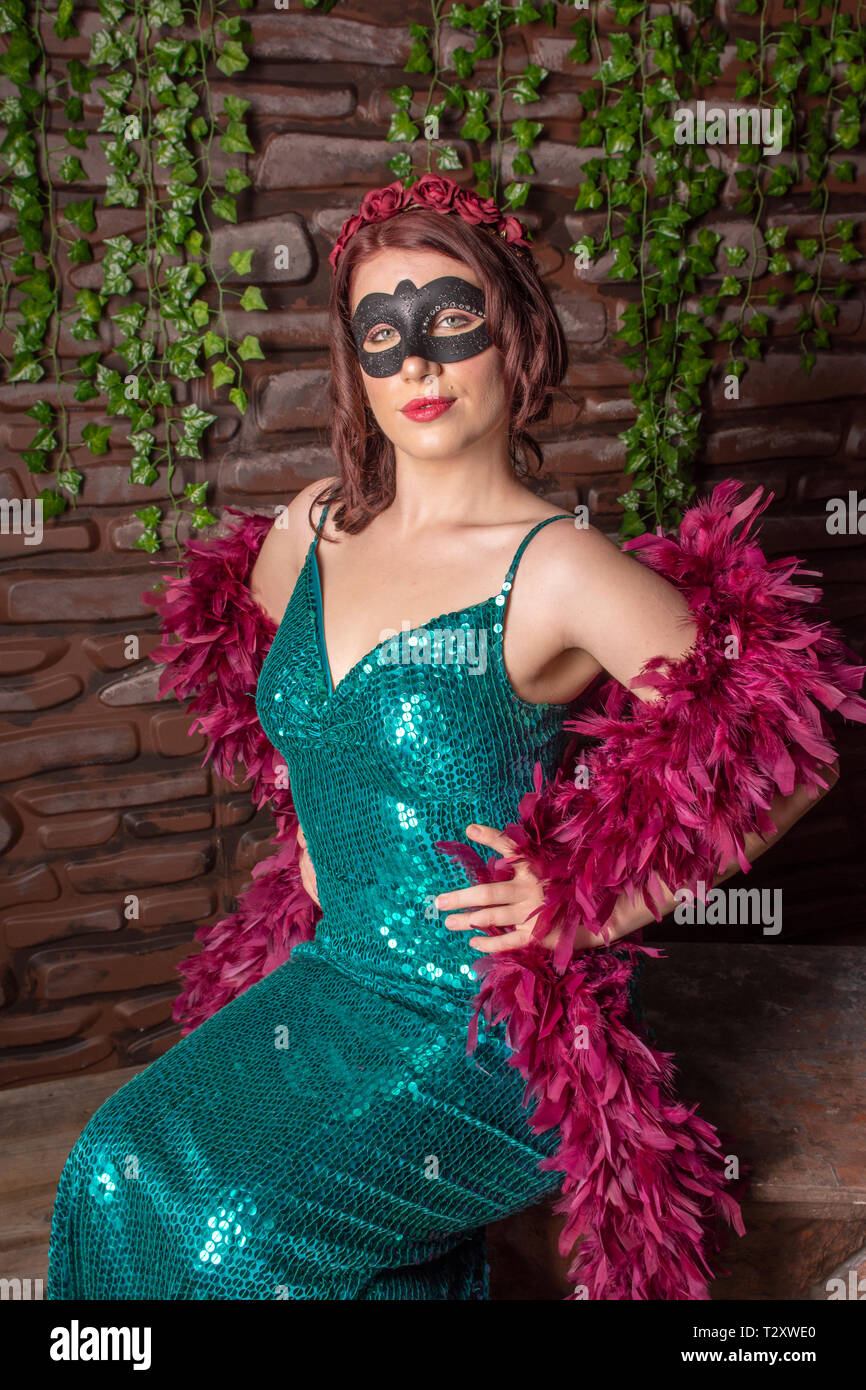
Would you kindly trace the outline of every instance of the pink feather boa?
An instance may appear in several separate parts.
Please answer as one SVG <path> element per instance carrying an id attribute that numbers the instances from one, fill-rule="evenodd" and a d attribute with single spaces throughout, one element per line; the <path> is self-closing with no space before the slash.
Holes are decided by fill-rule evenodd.
<path id="1" fill-rule="evenodd" d="M 205 948 L 177 966 L 187 983 L 174 1003 L 173 1016 L 185 1035 L 243 991 L 288 959 L 295 943 L 312 939 L 321 911 L 303 887 L 297 862 L 297 819 L 289 791 L 281 782 L 282 759 L 262 731 L 255 705 L 255 690 L 261 667 L 277 628 L 251 595 L 248 576 L 273 518 L 226 509 L 242 519 L 223 537 L 186 544 L 183 576 L 164 574 L 165 588 L 142 595 L 160 613 L 162 630 L 179 640 L 160 644 L 150 656 L 164 666 L 158 686 L 161 698 L 172 692 L 196 716 L 189 733 L 201 730 L 209 741 L 203 764 L 211 760 L 218 775 L 230 780 L 238 762 L 250 779 L 255 806 L 270 800 L 275 814 L 277 851 L 253 869 L 253 884 L 238 897 L 236 911 L 218 922 L 198 928 L 194 936 Z"/>
<path id="2" fill-rule="evenodd" d="M 736 856 L 745 869 L 744 837 L 751 830 L 773 833 L 769 809 L 775 791 L 789 793 L 797 783 L 823 787 L 820 771 L 835 755 L 818 705 L 851 719 L 866 720 L 866 703 L 857 694 L 864 674 L 828 623 L 806 624 L 800 606 L 818 601 L 820 590 L 790 583 L 802 571 L 796 558 L 769 561 L 747 533 L 772 496 L 759 503 L 761 488 L 735 506 L 741 484 L 728 479 L 684 514 L 678 540 L 645 534 L 625 545 L 685 593 L 699 634 L 680 662 L 650 661 L 632 684 L 655 685 L 663 698 L 650 705 L 609 679 L 597 692 L 598 708 L 566 727 L 602 740 L 582 758 L 586 773 L 579 786 L 564 768 L 545 786 L 537 768 L 534 788 L 521 802 L 519 822 L 505 828 L 545 884 L 545 900 L 533 932 L 539 939 L 556 925 L 562 934 L 554 953 L 538 944 L 478 958 L 479 993 L 467 1050 L 474 1050 L 478 1015 L 505 1021 L 512 1062 L 526 1080 L 525 1103 L 536 1102 L 531 1124 L 536 1133 L 558 1126 L 561 1143 L 543 1167 L 563 1172 L 561 1252 L 572 1253 L 573 1298 L 628 1300 L 705 1300 L 714 1257 L 725 1241 L 724 1222 L 742 1234 L 741 1181 L 726 1178 L 719 1137 L 713 1127 L 675 1098 L 673 1060 L 640 1037 L 630 1012 L 629 984 L 639 954 L 661 956 L 660 950 L 628 942 L 573 952 L 578 924 L 601 932 L 620 893 L 642 893 L 658 919 L 661 887 L 708 883 Z M 270 798 L 277 814 L 279 852 L 258 868 L 234 915 L 196 933 L 205 950 L 179 966 L 190 982 L 174 1009 L 186 1032 L 281 962 L 314 931 L 319 912 L 301 885 L 295 860 L 297 819 L 275 771 L 279 761 L 256 720 L 255 683 L 275 627 L 249 594 L 248 574 L 271 520 L 236 512 L 242 519 L 226 537 L 187 546 L 186 573 L 152 601 L 179 644 L 165 643 L 151 655 L 166 666 L 159 689 L 188 702 L 222 776 L 240 760 L 252 779 L 256 805 Z M 485 862 L 467 846 L 442 844 L 478 880 L 510 875 L 506 861 Z"/>

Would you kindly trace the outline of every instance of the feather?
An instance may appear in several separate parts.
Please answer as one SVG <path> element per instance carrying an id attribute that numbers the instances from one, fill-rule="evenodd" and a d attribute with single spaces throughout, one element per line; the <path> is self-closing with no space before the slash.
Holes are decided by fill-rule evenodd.
<path id="1" fill-rule="evenodd" d="M 738 503 L 741 484 L 729 478 L 685 512 L 677 539 L 645 533 L 623 547 L 682 590 L 698 632 L 691 650 L 675 663 L 654 657 L 631 684 L 654 685 L 662 699 L 644 702 L 611 679 L 600 686 L 595 705 L 565 727 L 598 741 L 578 759 L 590 772 L 579 788 L 561 768 L 547 784 L 536 766 L 532 792 L 521 800 L 518 822 L 504 828 L 544 885 L 545 902 L 526 948 L 487 955 L 480 964 L 476 1014 L 506 1020 L 508 1044 L 537 1107 L 534 1128 L 561 1127 L 559 1148 L 540 1164 L 565 1174 L 557 1209 L 565 1218 L 561 1242 L 575 1289 L 594 1299 L 706 1300 L 712 1260 L 724 1246 L 728 1228 L 745 1233 L 740 1203 L 747 1174 L 728 1181 L 716 1129 L 673 1097 L 673 1059 L 641 1040 L 629 1010 L 628 982 L 639 954 L 659 954 L 640 944 L 572 950 L 578 926 L 600 932 L 620 896 L 642 894 L 659 921 L 658 880 L 674 888 L 712 881 L 734 856 L 746 870 L 745 837 L 752 831 L 772 832 L 768 810 L 776 793 L 787 794 L 796 786 L 824 787 L 821 771 L 835 756 L 821 708 L 866 721 L 866 702 L 858 694 L 865 670 L 827 622 L 804 621 L 800 608 L 821 598 L 820 590 L 789 582 L 804 572 L 796 558 L 768 561 L 749 533 L 771 499 L 758 488 Z M 536 943 L 554 927 L 562 934 L 552 955 Z M 584 1025 L 591 1045 L 579 1051 L 572 1041 Z M 538 1017 L 557 1021 L 541 1035 L 530 1026 Z M 521 964 L 521 988 L 515 986 L 515 964 Z M 725 643 L 736 636 L 735 659 Z"/>
<path id="2" fill-rule="evenodd" d="M 276 819 L 275 853 L 252 869 L 252 885 L 238 896 L 236 911 L 215 923 L 199 928 L 195 935 L 203 949 L 180 962 L 177 969 L 186 981 L 172 1008 L 184 1036 L 239 994 L 288 959 L 296 942 L 312 939 L 321 911 L 303 887 L 297 860 L 297 819 L 289 792 L 277 779 L 281 759 L 262 730 L 255 707 L 255 686 L 277 627 L 253 598 L 249 586 L 250 570 L 273 519 L 228 508 L 226 512 L 241 518 L 222 536 L 185 545 L 183 576 L 162 575 L 164 583 L 142 596 L 159 614 L 165 639 L 150 655 L 161 666 L 159 697 L 174 695 L 196 716 L 189 731 L 202 730 L 208 743 L 203 765 L 210 761 L 219 775 L 231 781 L 238 762 L 251 780 L 254 805 L 271 804 Z"/>

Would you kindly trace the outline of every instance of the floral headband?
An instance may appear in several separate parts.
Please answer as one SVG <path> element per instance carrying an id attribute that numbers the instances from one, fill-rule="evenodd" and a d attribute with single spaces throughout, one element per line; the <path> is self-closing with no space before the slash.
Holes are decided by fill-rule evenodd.
<path id="1" fill-rule="evenodd" d="M 407 189 L 399 180 L 390 185 L 369 191 L 362 200 L 359 211 L 344 223 L 329 258 L 330 265 L 335 270 L 346 244 L 362 226 L 386 220 L 410 207 L 420 207 L 443 213 L 454 213 L 470 224 L 487 228 L 528 257 L 531 244 L 525 227 L 516 217 L 504 214 L 492 198 L 481 199 L 475 193 L 462 188 L 448 177 L 427 173 Z"/>

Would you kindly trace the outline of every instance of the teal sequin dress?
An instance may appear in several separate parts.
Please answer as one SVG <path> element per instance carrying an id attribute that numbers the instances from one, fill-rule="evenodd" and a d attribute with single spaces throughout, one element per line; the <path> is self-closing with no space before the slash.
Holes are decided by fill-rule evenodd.
<path id="1" fill-rule="evenodd" d="M 297 945 L 288 961 L 239 995 L 119 1089 L 94 1115 L 67 1158 L 52 1219 L 48 1298 L 269 1299 L 467 1299 L 488 1297 L 484 1226 L 557 1191 L 562 1178 L 537 1164 L 557 1146 L 558 1134 L 532 1135 L 523 1087 L 499 1026 L 481 1025 L 477 1050 L 467 1057 L 467 1033 L 477 984 L 469 932 L 447 931 L 433 903 L 436 893 L 468 885 L 466 871 L 434 848 L 437 840 L 461 841 L 471 821 L 501 827 L 515 818 L 538 761 L 549 776 L 562 758 L 569 705 L 529 704 L 514 693 L 503 662 L 503 622 L 512 582 L 524 547 L 554 516 L 528 531 L 497 595 L 387 640 L 358 661 L 334 689 L 324 646 L 318 564 L 314 539 L 261 672 L 256 702 L 263 729 L 284 760 L 316 874 L 323 915 L 314 940 Z"/>

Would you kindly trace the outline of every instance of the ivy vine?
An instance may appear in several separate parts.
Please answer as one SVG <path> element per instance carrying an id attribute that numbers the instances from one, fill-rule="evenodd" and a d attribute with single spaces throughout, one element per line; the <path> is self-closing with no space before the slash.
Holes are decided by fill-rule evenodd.
<path id="1" fill-rule="evenodd" d="M 624 510 L 620 533 L 630 537 L 650 526 L 676 524 L 695 487 L 691 477 L 700 442 L 703 385 L 716 362 L 715 343 L 726 344 L 725 376 L 739 383 L 751 362 L 762 359 L 771 336 L 771 308 L 808 294 L 796 321 L 803 370 L 813 370 L 816 348 L 831 348 L 829 332 L 851 283 L 840 280 L 830 289 L 825 272 L 828 249 L 836 250 L 843 265 L 862 259 L 854 243 L 854 219 L 842 218 L 828 227 L 829 177 L 851 182 L 855 169 L 844 153 L 858 142 L 866 82 L 866 32 L 835 3 L 824 6 L 812 0 L 777 30 L 769 31 L 759 0 L 740 0 L 738 14 L 761 15 L 757 40 L 737 39 L 738 75 L 734 97 L 758 108 L 779 108 L 784 152 L 772 166 L 758 143 L 737 146 L 737 211 L 752 220 L 750 244 L 723 245 L 722 235 L 707 225 L 727 177 L 701 144 L 677 144 L 674 113 L 715 85 L 726 35 L 714 21 L 715 0 L 693 0 L 694 23 L 687 27 L 670 14 L 651 18 L 643 4 L 614 0 L 614 18 L 624 29 L 601 38 L 596 14 L 576 20 L 571 58 L 583 65 L 598 57 L 598 81 L 580 95 L 586 112 L 578 142 L 604 152 L 586 163 L 575 209 L 606 209 L 605 225 L 598 238 L 587 235 L 569 249 L 594 261 L 612 252 L 610 279 L 639 283 L 640 293 L 627 307 L 618 335 L 628 347 L 623 360 L 640 375 L 630 389 L 637 408 L 635 423 L 623 432 L 630 489 L 619 498 Z M 819 235 L 795 239 L 802 270 L 791 265 L 785 225 L 772 223 L 773 204 L 804 180 L 810 185 L 809 206 L 819 210 Z M 725 259 L 717 292 L 699 295 L 699 281 L 718 270 L 720 253 Z M 796 120 L 797 101 L 809 106 L 802 132 Z M 826 24 L 816 24 L 823 9 L 830 11 Z M 650 161 L 655 174 L 651 188 L 646 177 Z M 765 255 L 766 271 L 759 276 L 756 269 Z"/>
<path id="2" fill-rule="evenodd" d="M 129 481 L 148 487 L 164 476 L 177 523 L 184 501 L 194 529 L 212 524 L 204 483 L 188 484 L 180 500 L 171 486 L 178 458 L 201 458 L 201 437 L 216 417 L 192 403 L 180 406 L 171 385 L 206 375 L 244 413 L 243 361 L 264 356 L 253 334 L 232 341 L 224 320 L 225 301 L 234 297 L 244 310 L 266 308 L 260 289 L 231 290 L 211 265 L 214 219 L 237 222 L 236 197 L 250 182 L 239 167 L 230 167 L 217 188 L 209 156 L 214 137 L 226 153 L 253 153 L 244 118 L 249 102 L 231 95 L 216 112 L 208 81 L 210 62 L 230 77 L 248 65 L 249 24 L 199 0 L 98 0 L 104 25 L 93 35 L 87 65 L 71 58 L 58 78 L 41 38 L 50 14 L 56 39 L 76 37 L 73 0 L 49 12 L 39 0 L 0 0 L 0 71 L 18 90 L 0 106 L 7 133 L 0 147 L 7 202 L 17 216 L 16 232 L 0 243 L 0 326 L 17 317 L 13 359 L 3 359 L 6 381 L 38 381 L 48 373 L 57 386 L 57 401 L 38 400 L 30 412 L 38 427 L 23 456 L 31 473 L 55 475 L 39 494 L 49 515 L 61 512 L 87 485 L 71 459 L 66 387 L 77 404 L 102 395 L 108 416 L 124 417 L 133 455 Z M 726 38 L 712 0 L 690 0 L 691 20 L 629 0 L 609 0 L 604 29 L 596 6 L 570 23 L 572 61 L 595 72 L 583 88 L 578 146 L 595 152 L 585 163 L 574 210 L 596 218 L 594 229 L 569 246 L 577 270 L 608 256 L 606 279 L 635 285 L 617 332 L 634 373 L 635 420 L 623 433 L 629 489 L 621 496 L 623 537 L 677 522 L 695 490 L 692 473 L 700 447 L 704 387 L 722 346 L 725 377 L 737 383 L 772 341 L 775 308 L 794 303 L 802 369 L 811 372 L 819 350 L 828 350 L 848 284 L 829 268 L 859 261 L 854 218 L 830 216 L 829 179 L 852 183 L 866 95 L 866 29 L 834 0 L 786 0 L 792 19 L 771 30 L 761 0 L 740 0 L 735 14 L 760 17 L 757 38 L 738 38 L 736 100 L 780 109 L 784 134 L 783 156 L 769 160 L 758 143 L 737 147 L 736 211 L 752 223 L 748 243 L 726 244 L 711 224 L 727 177 L 703 144 L 678 144 L 675 113 L 715 88 Z M 529 107 L 540 99 L 548 71 L 533 62 L 506 76 L 505 51 L 512 32 L 531 23 L 556 28 L 558 6 L 485 0 L 475 5 L 431 0 L 430 24 L 412 23 L 406 74 L 428 82 L 393 88 L 387 140 L 404 146 L 386 165 L 407 186 L 434 167 L 447 173 L 463 168 L 455 137 L 473 143 L 480 156 L 471 162 L 475 191 L 514 211 L 528 202 L 543 122 L 528 116 L 505 122 L 505 100 Z M 79 290 L 71 311 L 62 297 L 62 268 L 92 262 L 97 198 L 74 196 L 96 132 L 109 169 L 103 205 L 144 206 L 144 236 L 104 238 L 97 287 Z M 104 311 L 120 331 L 125 374 L 106 363 L 101 346 L 73 360 L 60 355 L 61 324 L 75 340 L 99 342 Z M 772 219 L 777 201 L 803 188 L 816 226 L 789 244 L 787 226 Z M 141 507 L 141 549 L 159 549 L 162 508 Z M 107 453 L 113 427 L 90 422 L 81 435 L 92 456 Z M 105 111 L 95 133 L 84 124 L 84 98 L 97 80 Z M 462 35 L 444 75 L 439 57 L 445 25 Z M 63 103 L 65 148 L 57 150 L 50 116 Z M 230 257 L 235 275 L 250 274 L 252 251 Z M 327 15 L 337 0 L 304 0 L 305 8 Z M 711 275 L 720 281 L 713 293 L 700 292 Z M 196 39 L 173 32 L 190 24 Z"/>
<path id="3" fill-rule="evenodd" d="M 77 37 L 74 0 L 63 0 L 51 11 L 39 0 L 0 0 L 0 72 L 18 91 L 0 104 L 0 119 L 7 132 L 0 146 L 0 186 L 17 219 L 17 229 L 0 242 L 0 325 L 14 333 L 12 358 L 2 357 L 6 383 L 52 381 L 52 399 L 39 399 L 28 412 L 38 426 L 22 456 L 30 474 L 54 477 L 38 494 L 46 516 L 57 515 L 86 494 L 86 477 L 73 464 L 70 429 L 75 413 L 66 398 L 79 405 L 103 397 L 105 415 L 124 419 L 123 438 L 133 449 L 128 482 L 148 488 L 162 478 L 171 502 L 173 540 L 183 512 L 195 530 L 214 524 L 205 482 L 188 483 L 179 497 L 173 486 L 179 459 L 201 459 L 201 439 L 216 416 L 190 401 L 181 405 L 176 384 L 203 377 L 209 361 L 213 390 L 228 386 L 228 398 L 242 415 L 247 408 L 241 365 L 264 355 L 254 334 L 232 339 L 225 322 L 225 303 L 234 299 L 243 310 L 266 309 L 259 288 L 231 289 L 212 266 L 214 224 L 239 220 L 236 197 L 252 181 L 234 164 L 217 181 L 212 170 L 211 149 L 215 138 L 224 154 L 255 153 L 243 118 L 250 102 L 230 94 L 217 111 L 208 74 L 211 63 L 229 77 L 247 67 L 250 26 L 241 16 L 225 14 L 220 0 L 206 10 L 202 0 L 98 0 L 102 24 L 91 37 L 88 61 L 47 55 L 43 37 L 49 19 L 58 41 Z M 100 207 L 142 208 L 143 235 L 103 237 L 99 261 L 94 258 Z M 164 509 L 152 503 L 135 512 L 143 525 L 136 546 L 150 553 L 160 548 Z M 93 182 L 81 160 L 95 157 L 97 142 L 108 166 L 104 195 L 78 196 L 77 184 Z M 115 425 L 88 422 L 80 433 L 92 457 L 107 454 Z M 71 305 L 63 295 L 64 269 L 94 263 L 92 286 L 78 290 Z M 96 131 L 86 124 L 84 98 L 95 93 L 103 105 Z M 117 326 L 120 341 L 110 351 L 101 347 L 100 327 L 106 317 Z M 250 274 L 252 251 L 235 251 L 229 259 L 236 276 Z M 75 357 L 61 351 L 61 332 L 94 349 Z M 56 112 L 62 107 L 63 148 L 58 149 Z M 113 355 L 123 360 L 125 372 L 105 360 Z"/>
<path id="4" fill-rule="evenodd" d="M 740 0 L 734 15 L 760 16 L 758 38 L 735 40 L 739 68 L 734 99 L 781 109 L 784 156 L 771 164 L 758 144 L 738 146 L 736 211 L 752 221 L 751 245 L 729 244 L 710 226 L 727 179 L 704 145 L 676 143 L 674 112 L 710 92 L 719 79 L 727 33 L 715 22 L 716 0 L 691 0 L 691 23 L 673 13 L 653 16 L 643 0 L 608 0 L 603 30 L 597 3 L 568 25 L 575 40 L 568 56 L 578 65 L 595 67 L 594 78 L 580 91 L 583 113 L 577 144 L 601 152 L 585 162 L 574 211 L 600 215 L 601 229 L 569 246 L 577 270 L 610 256 L 607 278 L 636 285 L 616 335 L 627 348 L 622 360 L 637 374 L 630 390 L 637 409 L 634 423 L 622 432 L 630 487 L 622 496 L 622 537 L 677 523 L 694 491 L 693 468 L 700 449 L 704 385 L 717 360 L 717 342 L 725 346 L 724 374 L 737 383 L 772 341 L 772 310 L 789 301 L 796 303 L 802 369 L 811 372 L 818 350 L 831 348 L 830 333 L 850 284 L 826 273 L 829 255 L 845 266 L 862 258 L 854 242 L 854 218 L 829 219 L 829 177 L 851 183 L 856 173 L 846 153 L 859 142 L 866 88 L 866 34 L 859 4 L 856 18 L 841 13 L 840 0 L 785 0 L 792 20 L 770 31 L 761 0 Z M 440 121 L 460 137 L 491 151 L 471 164 L 476 191 L 513 210 L 526 203 L 535 171 L 530 152 L 544 132 L 541 120 L 520 119 L 504 134 L 503 103 L 509 94 L 520 105 L 538 101 L 547 71 L 530 62 L 518 76 L 504 78 L 503 52 L 510 30 L 539 20 L 555 28 L 557 6 L 487 0 L 474 6 L 431 0 L 431 24 L 410 24 L 411 49 L 405 72 L 430 76 L 426 93 L 405 84 L 389 92 L 394 107 L 387 138 L 410 146 L 386 162 L 407 187 L 425 171 L 412 146 L 426 140 L 426 170 L 456 171 L 463 166 L 456 146 L 438 138 Z M 818 217 L 817 233 L 788 242 L 786 226 L 772 222 L 774 203 L 805 182 Z M 457 81 L 444 81 L 438 65 L 443 25 L 472 35 L 473 47 L 458 46 L 451 57 Z M 500 193 L 500 174 L 507 145 L 513 145 L 512 180 Z M 720 281 L 716 292 L 700 294 L 701 282 L 716 274 Z M 330 10 L 335 0 L 305 0 L 308 9 Z M 474 69 L 482 60 L 495 69 L 482 83 Z"/>

